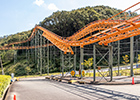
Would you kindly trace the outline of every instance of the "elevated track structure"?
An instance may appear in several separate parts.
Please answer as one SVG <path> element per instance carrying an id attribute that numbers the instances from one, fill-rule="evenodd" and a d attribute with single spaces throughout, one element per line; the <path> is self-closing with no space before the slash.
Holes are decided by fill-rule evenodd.
<path id="1" fill-rule="evenodd" d="M 37 65 L 38 67 L 41 66 L 40 68 L 40 72 L 42 75 L 42 64 L 46 64 L 45 60 L 43 61 L 42 62 L 43 55 L 47 55 L 47 72 L 49 75 L 49 59 L 53 57 L 49 55 L 51 54 L 49 53 L 53 54 L 54 51 L 48 50 L 52 48 L 59 50 L 58 49 L 61 51 L 62 63 L 62 78 L 64 75 L 64 67 L 71 66 L 69 65 L 74 66 L 74 69 L 76 69 L 76 48 L 79 47 L 80 55 L 80 69 L 82 73 L 83 67 L 82 63 L 84 59 L 84 47 L 89 46 L 87 45 L 92 45 L 93 50 L 92 48 L 93 53 L 91 55 L 93 56 L 94 60 L 93 68 L 94 70 L 94 79 L 92 80 L 96 81 L 95 77 L 96 69 L 98 62 L 96 62 L 96 54 L 97 52 L 101 55 L 100 51 L 96 48 L 99 47 L 97 43 L 100 45 L 104 45 L 101 47 L 108 48 L 109 51 L 104 55 L 102 55 L 102 57 L 100 61 L 105 58 L 106 55 L 108 55 L 107 57 L 109 58 L 107 62 L 108 62 L 108 66 L 110 70 L 110 81 L 112 81 L 112 69 L 113 63 L 112 59 L 113 55 L 113 48 L 114 47 L 109 44 L 112 43 L 116 41 L 118 41 L 118 45 L 119 45 L 119 41 L 123 39 L 130 38 L 131 36 L 130 46 L 131 44 L 131 51 L 130 49 L 131 55 L 131 76 L 133 76 L 133 37 L 139 35 L 140 35 L 140 15 L 138 15 L 134 17 L 129 16 L 129 19 L 124 20 L 120 18 L 116 18 L 118 20 L 114 20 L 116 17 L 122 13 L 124 13 L 134 7 L 140 4 L 140 2 L 137 3 L 106 20 L 100 20 L 93 22 L 89 23 L 89 24 L 82 28 L 71 36 L 69 37 L 62 37 L 40 26 L 36 25 L 32 32 L 30 36 L 27 40 L 18 42 L 11 43 L 5 46 L 1 47 L 0 46 L 0 50 L 12 50 L 10 49 L 16 50 L 20 50 L 24 49 L 28 50 L 32 50 L 34 49 L 35 54 L 35 59 L 37 58 L 36 55 L 39 55 L 40 56 L 40 60 L 36 61 L 41 65 Z M 25 44 L 23 43 L 28 43 L 28 46 L 16 46 L 20 44 Z M 71 58 L 69 56 L 65 57 L 63 57 L 70 53 L 74 56 Z M 69 63 L 65 65 L 65 59 L 63 58 L 68 58 L 67 62 Z M 73 60 L 73 65 L 70 64 L 71 59 L 72 60 Z M 140 8 L 139 8 L 134 11 L 134 12 L 138 11 Z M 118 68 L 119 66 L 119 62 L 121 61 L 118 61 Z M 29 44 L 29 40 L 30 42 L 32 44 Z M 47 54 L 44 53 L 46 53 L 47 50 Z M 55 52 L 54 55 L 56 54 Z M 119 60 L 119 55 L 118 58 Z"/>

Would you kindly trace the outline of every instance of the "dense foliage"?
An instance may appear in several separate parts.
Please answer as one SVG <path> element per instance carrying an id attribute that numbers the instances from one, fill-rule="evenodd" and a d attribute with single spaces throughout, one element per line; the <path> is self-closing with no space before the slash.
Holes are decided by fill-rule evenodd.
<path id="1" fill-rule="evenodd" d="M 16 34 L 2 37 L 0 37 L 0 46 L 4 46 L 13 42 L 16 42 L 25 40 L 30 36 L 31 32 L 31 30 L 28 31 L 20 32 Z"/>
<path id="2" fill-rule="evenodd" d="M 6 88 L 10 83 L 11 77 L 7 75 L 0 75 L 0 99 L 2 97 L 3 93 Z"/>

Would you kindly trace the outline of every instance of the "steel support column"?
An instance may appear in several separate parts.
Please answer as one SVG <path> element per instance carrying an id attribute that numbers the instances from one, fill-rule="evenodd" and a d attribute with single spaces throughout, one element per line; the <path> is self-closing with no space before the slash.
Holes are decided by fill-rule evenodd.
<path id="1" fill-rule="evenodd" d="M 74 59 L 74 69 L 76 72 L 76 48 L 75 46 L 75 50 Z"/>
<path id="2" fill-rule="evenodd" d="M 47 40 L 47 75 L 49 75 L 49 40 Z"/>
<path id="3" fill-rule="evenodd" d="M 56 65 L 55 62 L 56 54 L 55 49 L 56 49 L 54 45 L 53 48 L 53 70 Z"/>
<path id="4" fill-rule="evenodd" d="M 97 46 L 93 45 L 93 60 L 94 58 L 93 63 L 93 75 L 94 73 L 93 78 L 93 82 L 97 81 L 96 80 L 96 47 Z"/>
<path id="5" fill-rule="evenodd" d="M 39 31 L 38 29 L 36 36 L 36 44 L 37 48 L 36 51 L 37 63 L 37 70 L 39 73 L 39 60 L 40 54 L 39 49 L 41 49 L 37 46 L 39 46 L 39 37 L 40 39 L 39 35 Z"/>
<path id="6" fill-rule="evenodd" d="M 26 48 L 26 59 L 28 65 L 28 50 Z"/>
<path id="7" fill-rule="evenodd" d="M 46 70 L 46 66 L 45 68 L 46 64 L 46 58 L 45 60 L 46 56 L 45 47 L 43 47 L 43 69 L 45 74 Z M 45 40 L 47 39 L 43 38 L 43 45 L 45 45 Z"/>
<path id="8" fill-rule="evenodd" d="M 119 71 L 120 63 L 120 39 L 118 42 L 118 75 L 120 75 Z"/>
<path id="9" fill-rule="evenodd" d="M 110 46 L 109 51 L 109 61 L 110 73 L 110 81 L 112 81 L 113 75 L 113 69 L 112 71 L 113 63 L 113 46 Z"/>
<path id="10" fill-rule="evenodd" d="M 17 56 L 17 52 L 18 51 L 14 50 L 14 64 L 16 64 Z"/>
<path id="11" fill-rule="evenodd" d="M 133 60 L 134 56 L 133 51 L 133 47 L 134 37 L 130 37 L 130 59 L 131 71 L 131 76 L 135 75 L 133 73 Z"/>
<path id="12" fill-rule="evenodd" d="M 80 67 L 81 75 L 81 79 L 83 77 L 82 74 L 83 66 L 83 62 L 84 52 L 84 48 L 82 47 L 80 47 Z"/>
<path id="13" fill-rule="evenodd" d="M 36 46 L 37 42 L 37 35 L 36 37 L 37 34 L 35 32 L 35 63 L 37 60 L 37 50 Z"/>
<path id="14" fill-rule="evenodd" d="M 136 39 L 136 69 L 138 65 L 137 66 L 138 62 L 138 39 Z"/>
<path id="15" fill-rule="evenodd" d="M 61 55 L 62 59 L 61 57 L 62 61 L 62 79 L 64 76 L 64 54 L 61 50 Z"/>
<path id="16" fill-rule="evenodd" d="M 32 53 L 34 53 L 33 49 L 30 49 L 31 53 L 31 59 L 30 59 L 33 63 L 34 61 L 34 54 Z M 34 40 L 32 36 L 30 43 L 30 46 L 33 46 Z"/>
<path id="17" fill-rule="evenodd" d="M 42 36 L 40 36 L 40 75 L 42 75 Z"/>
<path id="18" fill-rule="evenodd" d="M 68 58 L 69 66 L 68 64 L 69 67 L 68 68 L 70 71 L 70 67 L 71 57 L 70 51 L 68 54 L 69 57 Z"/>
<path id="19" fill-rule="evenodd" d="M 29 65 L 29 49 L 26 49 L 26 56 L 27 64 L 27 68 Z M 27 45 L 29 48 L 29 42 L 28 40 Z"/>

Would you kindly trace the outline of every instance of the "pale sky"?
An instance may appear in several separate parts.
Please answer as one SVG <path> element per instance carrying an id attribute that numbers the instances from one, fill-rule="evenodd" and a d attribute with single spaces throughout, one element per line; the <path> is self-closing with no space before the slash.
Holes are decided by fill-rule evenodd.
<path id="1" fill-rule="evenodd" d="M 0 36 L 8 35 L 17 33 L 18 32 L 26 31 L 31 29 L 34 28 L 35 24 L 38 24 L 41 20 L 42 22 L 44 18 L 49 16 L 54 12 L 58 10 L 60 11 L 64 10 L 69 11 L 73 9 L 75 9 L 88 6 L 92 6 L 103 5 L 108 6 L 119 9 L 123 10 L 134 4 L 138 2 L 140 2 L 139 0 L 0 0 Z M 139 5 L 134 8 L 140 8 L 140 3 Z M 135 9 L 131 9 L 132 12 Z M 139 14 L 140 12 L 140 11 L 138 12 Z"/>

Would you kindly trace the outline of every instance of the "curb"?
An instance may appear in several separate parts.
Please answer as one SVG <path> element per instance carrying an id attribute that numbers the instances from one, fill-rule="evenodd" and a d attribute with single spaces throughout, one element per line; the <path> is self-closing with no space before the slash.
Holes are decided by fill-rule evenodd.
<path id="1" fill-rule="evenodd" d="M 77 82 L 77 80 L 68 80 L 68 83 L 72 84 L 73 83 Z"/>
<path id="2" fill-rule="evenodd" d="M 124 82 L 120 83 L 122 82 L 116 83 L 118 82 L 114 83 L 108 83 L 110 82 L 106 83 L 92 83 L 90 84 L 99 85 L 131 85 L 140 84 L 140 82 L 135 82 L 135 84 L 133 84 L 130 82 L 122 83 Z"/>
<path id="3" fill-rule="evenodd" d="M 135 84 L 132 84 L 132 82 L 112 82 L 114 81 L 110 82 L 103 82 L 101 83 L 97 81 L 98 82 L 95 82 L 87 80 L 77 80 L 79 79 L 75 80 L 71 79 L 72 80 L 64 78 L 62 79 L 63 78 L 54 77 L 52 78 L 48 77 L 50 78 L 44 78 L 47 79 L 55 80 L 61 82 L 64 80 L 64 81 L 68 81 L 66 82 L 71 84 L 74 83 L 85 84 L 98 85 L 131 85 L 140 84 L 140 81 L 136 81 Z"/>

